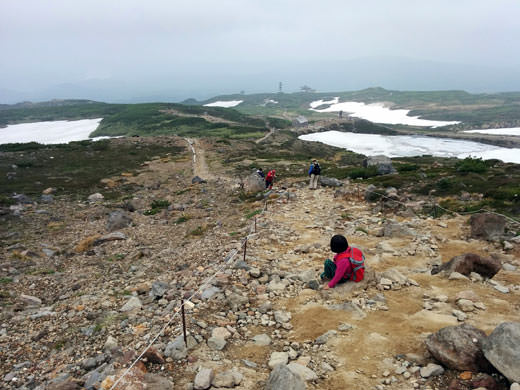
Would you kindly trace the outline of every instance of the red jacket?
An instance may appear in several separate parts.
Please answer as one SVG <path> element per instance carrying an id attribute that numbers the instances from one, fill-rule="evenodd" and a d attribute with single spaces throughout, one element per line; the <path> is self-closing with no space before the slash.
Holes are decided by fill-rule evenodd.
<path id="1" fill-rule="evenodd" d="M 364 260 L 362 252 L 358 249 L 349 246 L 347 250 L 334 256 L 334 262 L 336 265 L 336 270 L 335 274 L 333 278 L 328 284 L 329 287 L 332 288 L 343 278 L 357 282 L 359 282 L 364 278 Z M 353 266 L 350 259 L 351 257 L 357 262 L 363 265 L 362 267 L 355 267 L 358 268 L 355 272 Z"/>

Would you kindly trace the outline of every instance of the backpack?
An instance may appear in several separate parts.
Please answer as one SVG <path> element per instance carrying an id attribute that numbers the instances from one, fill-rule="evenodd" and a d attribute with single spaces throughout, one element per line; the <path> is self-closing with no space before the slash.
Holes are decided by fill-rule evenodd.
<path id="1" fill-rule="evenodd" d="M 364 277 L 364 273 L 365 269 L 364 264 L 365 259 L 362 251 L 354 247 L 350 247 L 349 260 L 352 266 L 352 270 L 353 270 L 352 274 L 345 276 L 350 280 L 355 281 L 353 282 L 358 282 L 362 281 Z"/>
<path id="2" fill-rule="evenodd" d="M 319 164 L 314 164 L 312 171 L 313 174 L 316 175 L 320 175 L 321 171 L 321 166 L 320 168 Z"/>

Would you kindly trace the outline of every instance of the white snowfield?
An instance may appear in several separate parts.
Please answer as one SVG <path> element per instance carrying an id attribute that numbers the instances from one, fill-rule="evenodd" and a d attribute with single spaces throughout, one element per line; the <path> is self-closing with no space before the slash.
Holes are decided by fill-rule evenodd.
<path id="1" fill-rule="evenodd" d="M 244 101 L 242 100 L 232 100 L 230 101 L 216 101 L 211 103 L 205 104 L 204 105 L 204 106 L 211 107 L 220 107 L 227 108 L 234 107 L 242 103 Z"/>
<path id="2" fill-rule="evenodd" d="M 471 130 L 463 131 L 466 133 L 477 133 L 495 135 L 507 135 L 520 136 L 520 128 L 500 128 L 496 129 L 485 129 Z"/>
<path id="3" fill-rule="evenodd" d="M 394 124 L 400 124 L 425 127 L 438 127 L 461 123 L 457 121 L 438 121 L 422 119 L 418 117 L 408 116 L 410 110 L 402 109 L 397 109 L 393 110 L 387 107 L 382 103 L 377 103 L 367 104 L 360 102 L 339 102 L 339 98 L 337 97 L 328 101 L 319 100 L 311 102 L 309 110 L 320 112 L 337 112 L 342 111 L 353 117 L 364 119 L 375 123 Z M 319 110 L 315 108 L 328 103 L 330 106 Z"/>
<path id="4" fill-rule="evenodd" d="M 0 128 L 0 144 L 13 143 L 18 143 L 37 142 L 43 144 L 54 144 L 67 143 L 73 141 L 79 141 L 89 139 L 89 135 L 97 128 L 102 118 L 96 119 L 88 119 L 72 121 L 52 121 L 28 123 L 9 125 L 4 128 Z M 95 139 L 107 138 L 105 137 L 99 137 Z"/>
<path id="5" fill-rule="evenodd" d="M 498 159 L 505 162 L 520 163 L 520 148 L 512 149 L 500 147 L 469 141 L 419 136 L 389 136 L 369 134 L 360 134 L 348 132 L 329 131 L 325 132 L 303 135 L 298 138 L 308 141 L 317 141 L 329 145 L 343 148 L 369 156 L 380 155 L 385 155 L 389 157 L 404 157 L 426 155 L 431 155 L 441 157 L 454 157 L 461 158 L 470 157 L 488 159 Z"/>

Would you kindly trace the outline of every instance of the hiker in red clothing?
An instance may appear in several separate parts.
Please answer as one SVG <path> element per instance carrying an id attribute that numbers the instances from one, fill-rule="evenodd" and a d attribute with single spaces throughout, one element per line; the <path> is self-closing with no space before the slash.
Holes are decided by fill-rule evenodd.
<path id="1" fill-rule="evenodd" d="M 267 175 L 265 180 L 266 188 L 271 189 L 272 189 L 275 176 L 276 172 L 275 170 L 270 170 Z"/>
<path id="2" fill-rule="evenodd" d="M 336 235 L 331 238 L 330 246 L 332 252 L 336 253 L 333 261 L 326 259 L 324 265 L 324 271 L 321 275 L 321 280 L 331 280 L 323 286 L 324 290 L 335 287 L 339 283 L 343 283 L 351 280 L 355 282 L 360 282 L 364 276 L 364 258 L 363 254 L 359 249 L 349 246 L 347 239 L 341 235 Z"/>

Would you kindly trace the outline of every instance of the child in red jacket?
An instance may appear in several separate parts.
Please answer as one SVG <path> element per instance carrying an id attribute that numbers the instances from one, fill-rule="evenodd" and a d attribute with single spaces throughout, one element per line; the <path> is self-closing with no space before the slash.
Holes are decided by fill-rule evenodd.
<path id="1" fill-rule="evenodd" d="M 352 280 L 359 283 L 363 278 L 364 274 L 364 257 L 362 253 L 359 249 L 349 246 L 347 239 L 341 235 L 336 235 L 331 238 L 330 245 L 331 251 L 335 253 L 334 260 L 326 259 L 324 265 L 324 271 L 321 275 L 321 280 L 330 279 L 329 283 L 324 285 L 323 289 L 327 289 L 335 287 L 339 283 L 343 283 Z"/>

